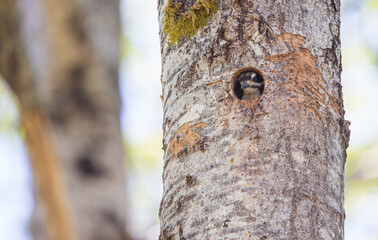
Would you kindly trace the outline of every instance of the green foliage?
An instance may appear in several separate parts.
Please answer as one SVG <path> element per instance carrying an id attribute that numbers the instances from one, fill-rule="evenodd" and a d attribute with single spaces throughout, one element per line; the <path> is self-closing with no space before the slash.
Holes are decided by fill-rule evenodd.
<path id="1" fill-rule="evenodd" d="M 169 41 L 171 45 L 179 41 L 182 37 L 187 38 L 191 36 L 197 32 L 197 30 L 202 29 L 207 25 L 209 19 L 212 15 L 216 13 L 217 9 L 217 5 L 215 0 L 198 0 L 194 5 L 184 12 L 180 12 L 181 7 L 183 3 L 177 3 L 172 0 L 169 0 L 168 4 L 164 10 L 164 26 L 163 30 L 165 34 L 169 37 Z"/>
<path id="2" fill-rule="evenodd" d="M 156 134 L 149 137 L 146 141 L 141 144 L 135 144 L 129 141 L 125 140 L 124 142 L 127 155 L 127 161 L 126 159 L 127 166 L 127 170 L 131 170 L 139 172 L 144 173 L 149 171 L 158 169 L 160 165 L 163 158 L 163 152 L 161 148 L 161 141 L 162 137 L 161 134 Z"/>
<path id="3" fill-rule="evenodd" d="M 378 177 L 377 172 L 378 166 L 376 163 L 376 158 L 378 151 L 378 140 L 368 145 L 361 148 L 356 149 L 350 148 L 347 152 L 348 155 L 345 167 L 345 179 L 346 183 L 345 186 L 346 206 L 348 212 L 351 206 L 353 206 L 356 200 L 361 196 L 370 194 L 378 189 Z"/>
<path id="4" fill-rule="evenodd" d="M 368 7 L 376 10 L 378 9 L 378 0 L 370 0 L 368 4 Z"/>
<path id="5" fill-rule="evenodd" d="M 130 41 L 126 35 L 124 31 L 122 31 L 121 34 L 121 38 L 120 42 L 121 48 L 121 60 L 124 60 L 130 53 L 132 49 L 132 45 L 131 45 Z"/>
<path id="6" fill-rule="evenodd" d="M 11 92 L 8 85 L 2 80 L 0 75 L 0 133 L 16 134 L 18 130 L 18 118 L 19 118 L 18 114 L 17 103 L 15 98 Z"/>
<path id="7" fill-rule="evenodd" d="M 357 58 L 360 64 L 362 62 L 366 64 L 371 63 L 377 65 L 378 65 L 378 53 L 375 49 L 368 45 L 364 44 L 354 44 L 354 45 L 346 47 L 344 47 L 343 52 L 343 56 L 342 60 L 343 66 L 349 67 L 351 66 L 355 66 L 356 62 Z"/>

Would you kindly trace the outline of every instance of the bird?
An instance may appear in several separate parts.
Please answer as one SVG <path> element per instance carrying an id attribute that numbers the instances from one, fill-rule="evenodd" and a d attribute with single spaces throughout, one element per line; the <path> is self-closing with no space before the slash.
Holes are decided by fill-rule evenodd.
<path id="1" fill-rule="evenodd" d="M 257 73 L 252 71 L 247 71 L 249 72 L 243 72 L 239 77 L 239 82 L 241 87 L 242 93 L 241 100 L 246 100 L 250 101 L 255 99 L 261 96 L 263 92 L 264 87 L 264 83 L 262 77 L 258 74 Z"/>

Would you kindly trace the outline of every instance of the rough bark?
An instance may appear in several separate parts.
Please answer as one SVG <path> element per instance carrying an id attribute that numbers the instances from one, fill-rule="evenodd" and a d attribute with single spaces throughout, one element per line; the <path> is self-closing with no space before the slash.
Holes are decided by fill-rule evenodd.
<path id="1" fill-rule="evenodd" d="M 35 239 L 91 239 L 129 239 L 125 231 L 125 184 L 122 141 L 119 116 L 120 100 L 118 86 L 119 36 L 120 31 L 119 4 L 118 0 L 104 1 L 76 0 L 61 1 L 57 0 L 42 0 L 38 1 L 24 0 L 3 0 L 0 4 L 0 72 L 15 92 L 20 104 L 21 123 L 26 133 L 26 141 L 33 167 L 36 190 L 36 212 L 32 226 Z"/>
<path id="2" fill-rule="evenodd" d="M 179 43 L 170 42 L 170 37 L 163 30 L 169 0 L 160 0 L 158 6 L 162 55 L 162 79 L 164 118 L 163 129 L 164 133 L 163 146 L 165 150 L 163 176 L 164 192 L 160 208 L 161 230 L 160 239 L 344 239 L 344 210 L 343 201 L 345 151 L 349 140 L 348 122 L 344 120 L 344 111 L 340 81 L 341 65 L 339 21 L 340 2 L 336 0 L 287 1 L 261 0 L 217 1 L 217 11 L 210 19 L 207 26 L 192 36 L 183 35 Z M 239 100 L 234 91 L 235 77 L 245 69 L 254 69 L 262 74 L 265 84 L 263 95 L 254 101 Z M 192 10 L 184 3 L 180 8 L 180 13 Z"/>

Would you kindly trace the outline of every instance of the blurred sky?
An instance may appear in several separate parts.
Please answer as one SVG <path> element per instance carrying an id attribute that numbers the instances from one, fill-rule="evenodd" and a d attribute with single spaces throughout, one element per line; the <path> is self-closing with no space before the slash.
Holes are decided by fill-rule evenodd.
<path id="1" fill-rule="evenodd" d="M 124 23 L 124 33 L 122 51 L 124 56 L 120 71 L 120 82 L 123 105 L 121 117 L 125 140 L 125 146 L 128 152 L 127 165 L 127 186 L 130 223 L 129 228 L 136 239 L 157 240 L 159 229 L 157 213 L 162 192 L 161 174 L 162 168 L 161 132 L 162 118 L 162 110 L 160 98 L 160 48 L 158 43 L 157 0 L 123 0 L 121 9 Z M 351 139 L 346 168 L 346 240 L 378 240 L 378 84 L 378 0 L 342 0 L 342 23 L 341 28 L 343 63 L 342 81 L 346 113 L 346 119 L 351 121 Z M 30 168 L 18 128 L 18 114 L 11 96 L 5 86 L 1 82 L 0 90 L 0 239 L 23 240 L 31 239 L 28 232 L 28 223 L 33 204 Z"/>

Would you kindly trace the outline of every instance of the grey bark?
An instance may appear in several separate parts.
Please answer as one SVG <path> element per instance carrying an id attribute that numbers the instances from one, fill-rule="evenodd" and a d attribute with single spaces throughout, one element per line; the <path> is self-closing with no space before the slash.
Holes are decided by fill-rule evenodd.
<path id="1" fill-rule="evenodd" d="M 165 150 L 163 176 L 164 191 L 160 209 L 161 231 L 159 239 L 344 239 L 344 167 L 349 135 L 348 122 L 344 120 L 344 112 L 340 80 L 341 66 L 340 37 L 340 0 L 280 1 L 273 0 L 235 1 L 217 0 L 218 10 L 203 30 L 171 46 L 163 30 L 164 10 L 169 0 L 160 0 L 158 5 L 162 54 L 162 80 L 164 117 L 163 130 L 163 146 Z M 262 97 L 252 101 L 239 100 L 232 89 L 232 77 L 246 67 L 258 68 L 265 80 L 265 88 Z"/>
<path id="2" fill-rule="evenodd" d="M 62 181 L 62 189 L 55 189 L 52 194 L 36 177 L 36 211 L 32 228 L 35 239 L 61 239 L 122 239 L 129 239 L 125 230 L 125 195 L 124 156 L 119 118 L 120 98 L 118 87 L 119 41 L 120 36 L 119 1 L 115 0 L 105 1 L 75 0 L 62 1 L 58 0 L 42 0 L 38 1 L 24 0 L 2 0 L 0 6 L 0 69 L 1 73 L 17 95 L 25 128 L 31 125 L 29 115 L 37 116 L 37 122 L 42 123 L 45 142 L 51 145 L 50 157 L 46 158 L 61 177 L 51 176 L 56 182 Z M 54 198 L 54 191 L 61 191 L 63 205 L 67 207 L 67 214 L 72 222 L 74 235 L 64 235 L 54 232 L 47 236 L 45 228 L 59 216 L 50 212 L 44 205 Z M 35 167 L 43 157 L 36 152 L 33 165 L 35 176 L 39 170 Z M 40 140 L 27 135 L 29 150 L 33 156 L 32 144 Z"/>

